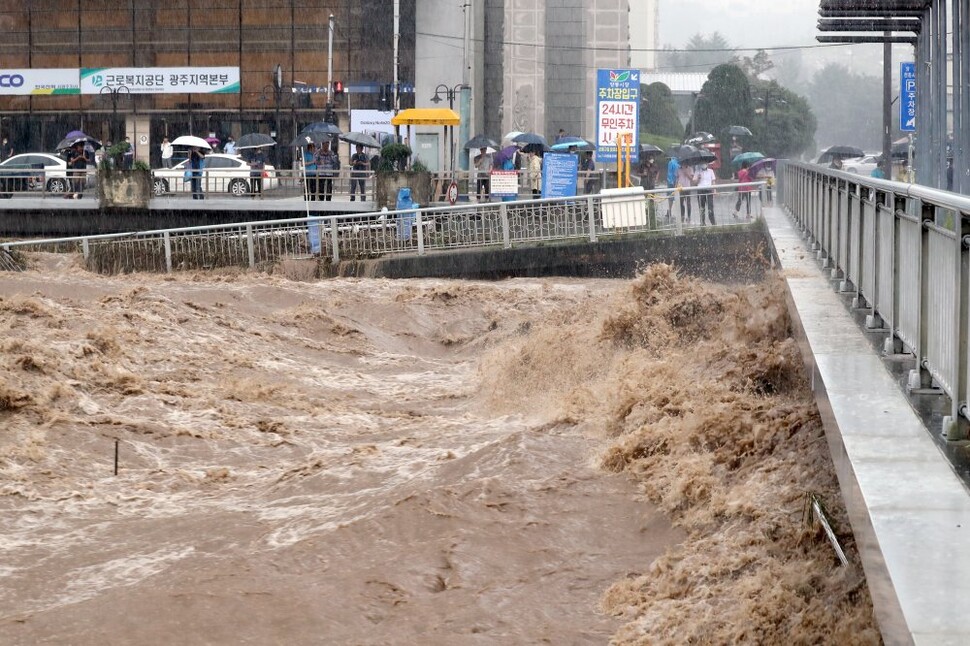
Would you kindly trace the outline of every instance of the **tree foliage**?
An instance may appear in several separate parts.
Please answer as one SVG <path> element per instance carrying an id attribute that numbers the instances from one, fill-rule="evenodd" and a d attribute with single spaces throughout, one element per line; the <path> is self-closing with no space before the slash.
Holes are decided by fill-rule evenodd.
<path id="1" fill-rule="evenodd" d="M 749 78 L 756 79 L 762 74 L 775 67 L 774 63 L 764 49 L 759 49 L 753 57 L 744 56 L 739 62 L 740 67 Z"/>
<path id="2" fill-rule="evenodd" d="M 852 145 L 869 149 L 878 149 L 881 145 L 882 111 L 882 87 L 880 78 L 853 73 L 844 65 L 833 63 L 816 72 L 809 87 L 807 96 L 809 104 L 820 117 L 817 139 L 822 148 L 832 145 Z"/>
<path id="3" fill-rule="evenodd" d="M 749 149 L 757 150 L 770 157 L 779 158 L 789 158 L 797 156 L 813 147 L 817 124 L 817 120 L 806 99 L 773 81 L 753 81 L 751 86 L 755 115 L 750 128 L 753 134 Z"/>
<path id="4" fill-rule="evenodd" d="M 699 33 L 692 35 L 682 50 L 676 50 L 667 45 L 659 55 L 658 65 L 662 70 L 675 72 L 703 72 L 711 69 L 718 65 L 733 60 L 735 56 L 734 50 L 725 38 L 717 31 L 707 35 Z"/>
<path id="5" fill-rule="evenodd" d="M 683 130 L 683 126 L 678 116 L 676 107 L 669 87 L 662 83 L 658 82 L 641 86 L 641 132 L 679 139 Z"/>
<path id="6" fill-rule="evenodd" d="M 752 119 L 751 93 L 747 77 L 736 64 L 722 64 L 714 68 L 708 76 L 696 101 L 694 109 L 693 128 L 694 132 L 705 131 L 720 137 L 725 129 L 732 125 L 750 126 Z"/>

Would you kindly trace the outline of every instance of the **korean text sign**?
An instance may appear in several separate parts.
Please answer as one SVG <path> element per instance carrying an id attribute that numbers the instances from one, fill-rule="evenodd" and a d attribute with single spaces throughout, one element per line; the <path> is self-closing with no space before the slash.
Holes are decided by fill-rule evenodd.
<path id="1" fill-rule="evenodd" d="M 238 94 L 240 90 L 240 71 L 238 67 L 159 67 L 155 68 L 81 68 L 81 94 L 99 94 L 108 90 L 136 94 L 205 93 L 225 93 Z"/>
<path id="2" fill-rule="evenodd" d="M 900 65 L 900 108 L 899 123 L 900 131 L 905 132 L 914 132 L 916 128 L 916 76 L 915 63 L 911 62 L 902 62 Z"/>
<path id="3" fill-rule="evenodd" d="M 618 70 L 598 69 L 597 74 L 596 103 L 597 107 L 596 140 L 596 162 L 617 162 L 617 144 L 619 136 L 628 134 L 632 136 L 631 162 L 637 162 L 639 149 L 639 117 L 640 87 L 639 70 L 623 69 Z"/>

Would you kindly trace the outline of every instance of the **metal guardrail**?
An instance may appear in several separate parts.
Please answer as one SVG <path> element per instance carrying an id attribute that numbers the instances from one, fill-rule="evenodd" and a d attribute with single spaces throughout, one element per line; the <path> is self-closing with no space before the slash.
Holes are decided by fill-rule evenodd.
<path id="1" fill-rule="evenodd" d="M 810 164 L 786 163 L 779 170 L 781 200 L 809 240 L 833 279 L 840 280 L 841 291 L 855 293 L 855 306 L 871 309 L 866 326 L 890 332 L 885 345 L 886 353 L 910 352 L 917 358 L 917 368 L 910 374 L 909 388 L 938 387 L 951 401 L 950 415 L 944 417 L 944 433 L 950 440 L 966 439 L 967 403 L 970 399 L 970 361 L 968 355 L 970 324 L 970 197 L 912 184 L 863 177 Z"/>
<path id="2" fill-rule="evenodd" d="M 679 217 L 680 205 L 694 202 L 703 189 L 645 191 L 636 187 L 629 189 L 615 189 L 591 195 L 552 199 L 499 202 L 344 215 L 318 216 L 177 229 L 2 243 L 0 248 L 22 252 L 73 249 L 82 254 L 89 269 L 105 273 L 144 271 L 161 272 L 231 266 L 254 268 L 269 267 L 286 258 L 322 258 L 334 263 L 349 259 L 377 258 L 397 254 L 416 254 L 475 247 L 511 247 L 549 241 L 585 239 L 594 242 L 599 239 L 651 231 L 679 235 L 689 228 L 700 226 L 695 211 L 694 220 L 686 222 Z M 759 191 L 764 183 L 718 186 L 712 200 L 719 225 L 743 224 L 748 218 L 733 216 L 738 187 L 751 191 L 753 218 L 761 214 Z"/>

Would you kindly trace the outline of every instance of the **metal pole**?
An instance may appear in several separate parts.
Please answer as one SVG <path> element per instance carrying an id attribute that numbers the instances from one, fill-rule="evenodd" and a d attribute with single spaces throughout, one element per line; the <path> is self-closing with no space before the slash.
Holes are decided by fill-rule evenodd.
<path id="1" fill-rule="evenodd" d="M 963 115 L 970 113 L 970 23 L 970 0 L 960 0 L 961 9 L 958 22 L 955 23 L 954 27 L 961 43 L 961 51 L 960 82 L 962 90 L 960 97 L 960 110 Z M 959 188 L 955 189 L 964 194 L 970 193 L 970 138 L 970 123 L 965 119 L 961 119 L 962 128 L 958 134 L 960 141 L 960 165 L 954 165 L 954 177 L 960 176 Z"/>
<path id="2" fill-rule="evenodd" d="M 333 106 L 333 89 L 332 78 L 333 56 L 334 17 L 334 14 L 329 14 L 328 43 L 327 83 L 327 89 L 328 97 L 327 101 L 329 106 Z"/>
<path id="3" fill-rule="evenodd" d="M 460 122 L 459 139 L 463 142 L 470 140 L 471 100 L 471 58 L 469 53 L 471 36 L 471 12 L 473 8 L 471 3 L 466 3 L 462 5 L 464 12 L 464 32 L 462 76 L 462 83 L 460 99 Z M 464 171 L 469 171 L 469 162 L 468 155 L 460 154 L 460 168 Z"/>
<path id="4" fill-rule="evenodd" d="M 960 192 L 961 188 L 961 182 L 956 169 L 961 167 L 963 163 L 963 146 L 962 142 L 963 116 L 961 110 L 963 94 L 967 91 L 961 84 L 963 60 L 962 35 L 956 30 L 962 27 L 960 0 L 952 0 L 951 7 L 951 18 L 954 29 L 952 39 L 952 89 L 953 127 L 954 132 L 950 174 L 953 183 L 948 186 L 949 190 Z M 958 160 L 961 165 L 957 165 Z"/>
<path id="5" fill-rule="evenodd" d="M 945 177 L 947 137 L 948 129 L 947 106 L 948 100 L 947 77 L 947 14 L 945 0 L 938 0 L 933 4 L 937 7 L 938 19 L 938 29 L 937 36 L 939 56 L 937 60 L 935 79 L 938 92 L 937 114 L 940 143 L 935 161 L 936 181 L 936 188 L 945 189 L 946 185 Z"/>
<path id="6" fill-rule="evenodd" d="M 400 0 L 394 0 L 393 7 L 393 76 L 394 80 L 393 89 L 393 111 L 396 115 L 400 108 L 399 97 L 399 51 L 400 29 Z"/>
<path id="7" fill-rule="evenodd" d="M 886 32 L 887 39 L 883 45 L 883 119 L 882 156 L 886 167 L 891 169 L 891 151 L 892 101 L 891 94 L 892 72 L 892 45 L 888 39 L 890 32 Z M 891 171 L 887 174 L 887 178 L 891 175 Z"/>

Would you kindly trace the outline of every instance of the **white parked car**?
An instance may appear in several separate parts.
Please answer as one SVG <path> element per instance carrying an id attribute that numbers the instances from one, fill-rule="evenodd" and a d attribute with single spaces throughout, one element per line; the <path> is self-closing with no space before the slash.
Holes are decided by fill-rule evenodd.
<path id="1" fill-rule="evenodd" d="M 869 176 L 877 166 L 880 155 L 876 154 L 868 154 L 862 157 L 843 160 L 843 170 L 847 172 L 855 173 L 860 175 Z"/>
<path id="2" fill-rule="evenodd" d="M 214 153 L 206 155 L 201 177 L 202 190 L 207 193 L 226 192 L 236 196 L 243 196 L 251 193 L 253 189 L 250 164 L 237 155 Z M 186 172 L 189 168 L 187 159 L 170 168 L 153 169 L 153 190 L 156 197 L 168 193 L 191 192 L 191 180 L 185 178 Z M 268 190 L 276 187 L 278 181 L 274 166 L 266 165 L 262 173 L 262 190 Z"/>
<path id="3" fill-rule="evenodd" d="M 0 163 L 0 197 L 10 197 L 12 193 L 18 193 L 33 190 L 45 190 L 52 193 L 63 193 L 67 191 L 68 168 L 66 160 L 54 154 L 37 152 L 17 154 Z M 87 183 L 90 184 L 94 173 L 93 167 L 89 167 Z"/>

